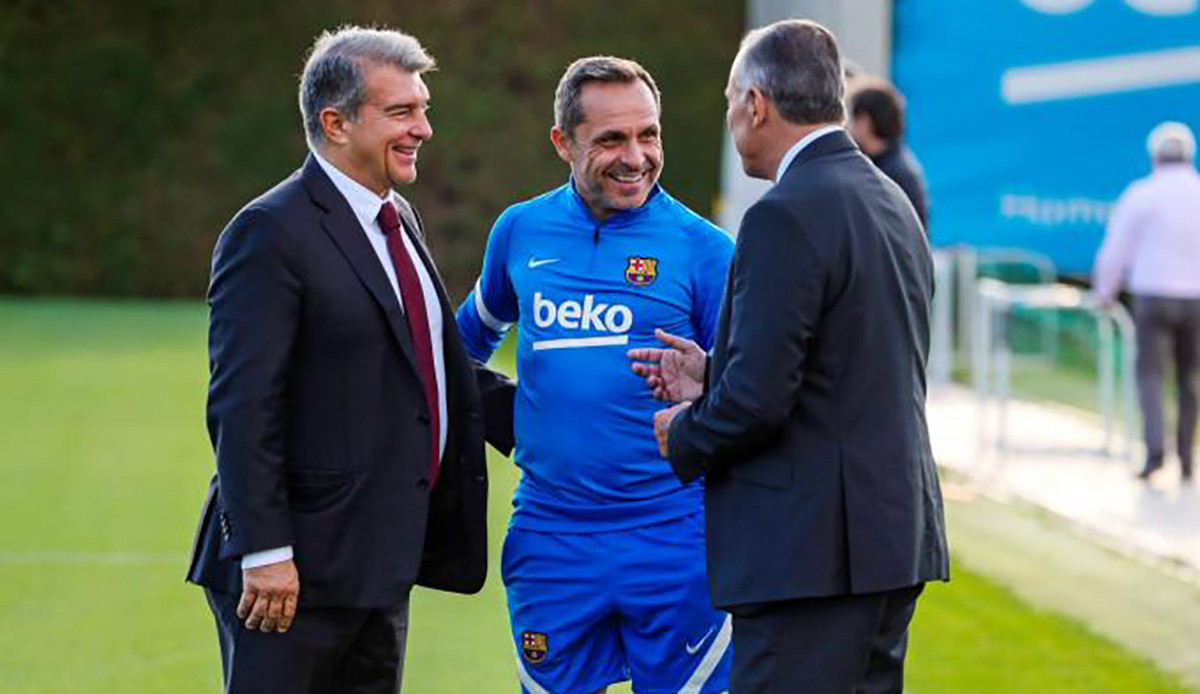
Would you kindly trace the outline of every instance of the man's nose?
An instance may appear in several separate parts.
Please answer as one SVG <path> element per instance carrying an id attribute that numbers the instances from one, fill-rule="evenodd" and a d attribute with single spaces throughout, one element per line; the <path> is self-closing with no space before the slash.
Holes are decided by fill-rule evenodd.
<path id="1" fill-rule="evenodd" d="M 621 156 L 621 161 L 627 168 L 640 170 L 644 166 L 646 158 L 644 147 L 634 139 L 622 149 Z"/>
<path id="2" fill-rule="evenodd" d="M 431 139 L 433 135 L 433 130 L 426 111 L 421 110 L 418 115 L 411 131 L 412 136 L 418 138 L 423 141 Z"/>

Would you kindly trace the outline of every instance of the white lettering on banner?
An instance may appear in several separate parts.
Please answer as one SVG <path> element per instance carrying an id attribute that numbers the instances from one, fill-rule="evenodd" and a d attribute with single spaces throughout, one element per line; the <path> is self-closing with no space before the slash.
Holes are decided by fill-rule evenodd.
<path id="1" fill-rule="evenodd" d="M 1196 11 L 1200 0 L 1124 0 L 1127 5 L 1136 11 L 1153 16 L 1170 16 L 1186 14 Z M 1062 15 L 1073 14 L 1087 8 L 1095 0 L 1021 0 L 1026 6 L 1040 13 L 1054 15 Z"/>
<path id="2" fill-rule="evenodd" d="M 595 337 L 563 338 L 533 342 L 533 350 L 622 345 L 628 344 L 628 332 L 633 326 L 633 311 L 627 306 L 620 304 L 609 304 L 598 302 L 592 294 L 585 295 L 582 303 L 575 300 L 565 300 L 557 304 L 538 293 L 534 294 L 533 316 L 535 325 L 541 328 L 548 328 L 556 324 L 563 329 L 618 334 L 613 336 Z"/>
<path id="3" fill-rule="evenodd" d="M 1072 61 L 1023 67 L 1010 68 L 1002 73 L 1000 89 L 1005 102 L 1011 105 L 1018 105 L 1181 85 L 1200 82 L 1200 45 L 1180 48 L 1156 50 L 1152 52 Z"/>
<path id="4" fill-rule="evenodd" d="M 1087 224 L 1105 225 L 1114 202 L 1083 198 L 1044 198 L 1033 195 L 1003 194 L 1000 198 L 1000 213 L 1004 219 L 1016 219 L 1040 226 L 1049 226 Z"/>

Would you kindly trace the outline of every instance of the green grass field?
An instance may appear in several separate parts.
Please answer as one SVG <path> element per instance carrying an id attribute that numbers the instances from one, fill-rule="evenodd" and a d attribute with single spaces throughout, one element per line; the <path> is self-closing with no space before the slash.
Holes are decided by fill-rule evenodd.
<path id="1" fill-rule="evenodd" d="M 0 299 L 0 693 L 101 692 L 108 694 L 185 694 L 219 691 L 217 647 L 211 621 L 199 589 L 182 581 L 197 514 L 212 466 L 202 419 L 206 373 L 203 308 L 196 304 L 92 303 Z M 958 568 L 953 584 L 931 586 L 918 611 L 910 654 L 909 692 L 962 692 L 1132 693 L 1185 691 L 1177 681 L 1069 620 L 1029 607 L 986 578 Z M 483 595 L 468 598 L 421 592 L 416 594 L 405 691 L 417 694 L 486 694 L 517 691 L 502 590 L 494 571 Z M 508 513 L 508 498 L 516 477 L 510 463 L 495 455 L 492 461 L 492 543 L 498 549 Z"/>

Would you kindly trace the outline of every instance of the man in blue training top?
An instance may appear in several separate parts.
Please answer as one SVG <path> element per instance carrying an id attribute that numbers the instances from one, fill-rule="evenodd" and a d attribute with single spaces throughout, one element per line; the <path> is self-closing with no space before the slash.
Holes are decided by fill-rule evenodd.
<path id="1" fill-rule="evenodd" d="M 711 347 L 733 245 L 726 234 L 670 197 L 657 183 L 663 162 L 659 92 L 651 76 L 636 62 L 610 57 L 590 57 L 570 64 L 557 87 L 552 143 L 572 172 L 566 185 L 506 209 L 492 228 L 479 282 L 457 311 L 458 325 L 471 355 L 486 362 L 511 324 L 518 324 L 517 361 L 519 381 L 515 407 L 516 461 L 522 472 L 502 561 L 522 690 L 528 694 L 589 694 L 630 678 L 638 694 L 721 692 L 728 688 L 731 626 L 727 616 L 710 606 L 705 571 L 702 487 L 682 485 L 659 454 L 649 431 L 658 403 L 628 366 L 627 349 L 657 345 L 656 327 Z"/>

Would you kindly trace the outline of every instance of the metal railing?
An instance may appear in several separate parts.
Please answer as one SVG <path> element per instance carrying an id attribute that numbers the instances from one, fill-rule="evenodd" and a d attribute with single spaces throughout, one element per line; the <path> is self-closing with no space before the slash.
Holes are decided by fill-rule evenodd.
<path id="1" fill-rule="evenodd" d="M 1081 311 L 1093 317 L 1096 322 L 1099 345 L 1097 363 L 1100 412 L 1103 420 L 1104 439 L 1100 451 L 1106 455 L 1112 455 L 1115 430 L 1119 378 L 1124 424 L 1122 457 L 1131 461 L 1133 456 L 1135 399 L 1133 376 L 1134 360 L 1134 325 L 1128 313 L 1120 304 L 1101 311 L 1084 290 L 1062 284 L 1012 285 L 990 278 L 980 278 L 975 283 L 970 320 L 973 378 L 979 406 L 979 439 L 981 448 L 985 446 L 988 433 L 989 405 L 993 399 L 996 405 L 995 444 L 1002 455 L 1008 451 L 1007 413 L 1011 389 L 1011 349 L 1008 338 L 1007 323 L 1015 309 L 1037 309 L 1055 311 Z M 1114 327 L 1121 338 L 1124 346 L 1119 371 L 1115 359 Z"/>

